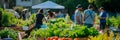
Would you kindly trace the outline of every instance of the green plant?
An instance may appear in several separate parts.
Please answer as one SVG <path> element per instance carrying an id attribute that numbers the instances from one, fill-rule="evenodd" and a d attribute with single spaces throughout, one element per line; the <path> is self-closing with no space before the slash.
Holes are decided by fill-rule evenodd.
<path id="1" fill-rule="evenodd" d="M 55 36 L 59 36 L 59 33 L 63 30 L 59 29 L 54 30 L 53 32 Z"/>
<path id="2" fill-rule="evenodd" d="M 117 24 L 118 20 L 114 17 L 111 17 L 110 20 L 111 21 L 113 26 L 118 26 L 118 22 Z"/>
<path id="3" fill-rule="evenodd" d="M 66 29 L 65 29 L 58 35 L 61 37 L 68 37 L 69 33 L 70 30 Z"/>
<path id="4" fill-rule="evenodd" d="M 5 28 L 5 29 L 0 31 L 0 37 L 3 38 L 8 38 L 8 34 L 9 36 L 9 37 L 14 39 L 15 40 L 17 39 L 17 32 L 11 29 Z"/>
<path id="5" fill-rule="evenodd" d="M 36 14 L 35 13 L 31 15 L 29 19 L 30 20 L 31 20 L 33 24 L 35 21 L 35 19 L 34 21 Z"/>
<path id="6" fill-rule="evenodd" d="M 92 27 L 88 29 L 90 34 L 90 36 L 97 36 L 99 34 L 97 30 L 93 27 Z"/>
<path id="7" fill-rule="evenodd" d="M 26 38 L 22 40 L 37 40 L 37 38 L 35 37 L 31 37 L 33 38 Z"/>
<path id="8" fill-rule="evenodd" d="M 6 26 L 11 26 L 11 24 L 15 24 L 16 23 L 16 19 L 14 15 L 12 13 L 5 11 L 7 10 L 2 10 L 2 14 L 3 12 L 2 17 L 2 26 L 8 27 Z"/>
<path id="9" fill-rule="evenodd" d="M 109 26 L 111 26 L 112 23 L 108 17 L 106 20 L 106 24 Z"/>
<path id="10" fill-rule="evenodd" d="M 18 19 L 16 25 L 19 26 L 29 26 L 31 24 L 31 20 L 26 20 Z"/>
<path id="11" fill-rule="evenodd" d="M 37 38 L 38 37 L 45 37 L 45 34 L 46 30 L 44 29 L 40 29 L 38 30 L 37 30 L 35 34 Z"/>

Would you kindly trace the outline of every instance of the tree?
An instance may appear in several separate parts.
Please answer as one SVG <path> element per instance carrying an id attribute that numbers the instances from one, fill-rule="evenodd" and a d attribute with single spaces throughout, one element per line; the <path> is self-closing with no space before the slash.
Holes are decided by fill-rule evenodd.
<path id="1" fill-rule="evenodd" d="M 119 2 L 120 0 L 88 0 L 90 4 L 91 3 L 92 3 L 96 5 L 97 7 L 98 8 L 102 6 L 105 7 L 106 10 L 113 12 L 119 12 L 120 10 L 120 6 Z"/>
<path id="2" fill-rule="evenodd" d="M 65 6 L 65 8 L 70 15 L 72 15 L 73 14 L 75 10 L 77 5 L 80 4 L 83 6 L 83 9 L 86 9 L 89 4 L 88 0 L 50 0 L 58 4 Z M 44 2 L 47 0 L 40 0 Z"/>

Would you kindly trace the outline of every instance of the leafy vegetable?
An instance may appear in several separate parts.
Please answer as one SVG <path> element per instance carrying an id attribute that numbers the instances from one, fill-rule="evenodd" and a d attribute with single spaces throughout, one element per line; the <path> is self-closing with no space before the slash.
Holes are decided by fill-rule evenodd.
<path id="1" fill-rule="evenodd" d="M 17 32 L 11 29 L 5 28 L 5 29 L 0 31 L 0 37 L 3 38 L 8 38 L 8 34 L 9 35 L 11 39 L 12 38 L 15 40 L 17 39 Z"/>

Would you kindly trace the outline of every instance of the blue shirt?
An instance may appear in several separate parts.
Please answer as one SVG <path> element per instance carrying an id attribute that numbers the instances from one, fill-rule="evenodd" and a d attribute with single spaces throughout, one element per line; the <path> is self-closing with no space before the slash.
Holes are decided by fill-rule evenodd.
<path id="1" fill-rule="evenodd" d="M 101 19 L 102 17 L 107 17 L 107 12 L 105 11 L 103 12 L 101 12 L 99 16 L 100 16 L 100 22 L 100 23 L 105 22 L 106 22 L 106 18 L 105 19 Z"/>
<path id="2" fill-rule="evenodd" d="M 84 20 L 85 18 L 84 23 L 87 24 L 93 24 L 93 20 L 95 19 L 95 14 L 93 10 L 89 9 L 88 9 L 84 11 Z"/>

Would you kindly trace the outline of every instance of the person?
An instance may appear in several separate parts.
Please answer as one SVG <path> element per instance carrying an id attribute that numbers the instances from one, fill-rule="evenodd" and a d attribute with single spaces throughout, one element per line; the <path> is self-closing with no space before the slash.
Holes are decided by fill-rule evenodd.
<path id="1" fill-rule="evenodd" d="M 83 21 L 82 18 L 83 20 L 82 12 L 81 14 L 82 8 L 82 7 L 79 3 L 76 8 L 77 8 L 75 12 L 75 19 L 74 19 L 76 24 L 78 24 L 82 25 Z"/>
<path id="2" fill-rule="evenodd" d="M 25 20 L 29 18 L 31 14 L 32 13 L 28 12 L 28 9 L 24 9 L 23 12 L 22 16 L 23 20 Z"/>
<path id="3" fill-rule="evenodd" d="M 95 14 L 93 10 L 94 9 L 93 5 L 89 5 L 88 7 L 89 8 L 85 10 L 84 13 L 84 26 L 85 24 L 88 28 L 93 27 L 95 20 Z"/>
<path id="4" fill-rule="evenodd" d="M 64 18 L 64 15 L 60 10 L 56 17 L 59 18 Z"/>
<path id="5" fill-rule="evenodd" d="M 47 18 L 49 19 L 56 18 L 56 16 L 55 12 L 49 11 L 48 10 L 48 14 Z"/>
<path id="6" fill-rule="evenodd" d="M 1 24 L 2 18 L 2 11 L 0 11 L 0 27 L 2 26 L 2 22 Z"/>
<path id="7" fill-rule="evenodd" d="M 44 16 L 43 13 L 43 9 L 39 9 L 41 10 L 38 10 L 38 14 L 36 14 L 36 19 L 35 17 L 36 21 L 35 27 L 37 28 L 41 28 L 42 23 L 43 25 L 43 20 Z"/>
<path id="8" fill-rule="evenodd" d="M 29 18 L 31 14 L 28 10 L 29 9 L 26 9 L 25 14 L 26 19 L 28 19 Z"/>
<path id="9" fill-rule="evenodd" d="M 22 19 L 25 20 L 26 20 L 25 13 L 25 11 L 23 11 L 22 14 Z"/>
<path id="10" fill-rule="evenodd" d="M 107 13 L 104 8 L 105 7 L 101 7 L 99 8 L 100 14 L 99 13 L 100 25 L 100 33 L 102 33 L 105 28 L 106 24 L 106 21 Z"/>

